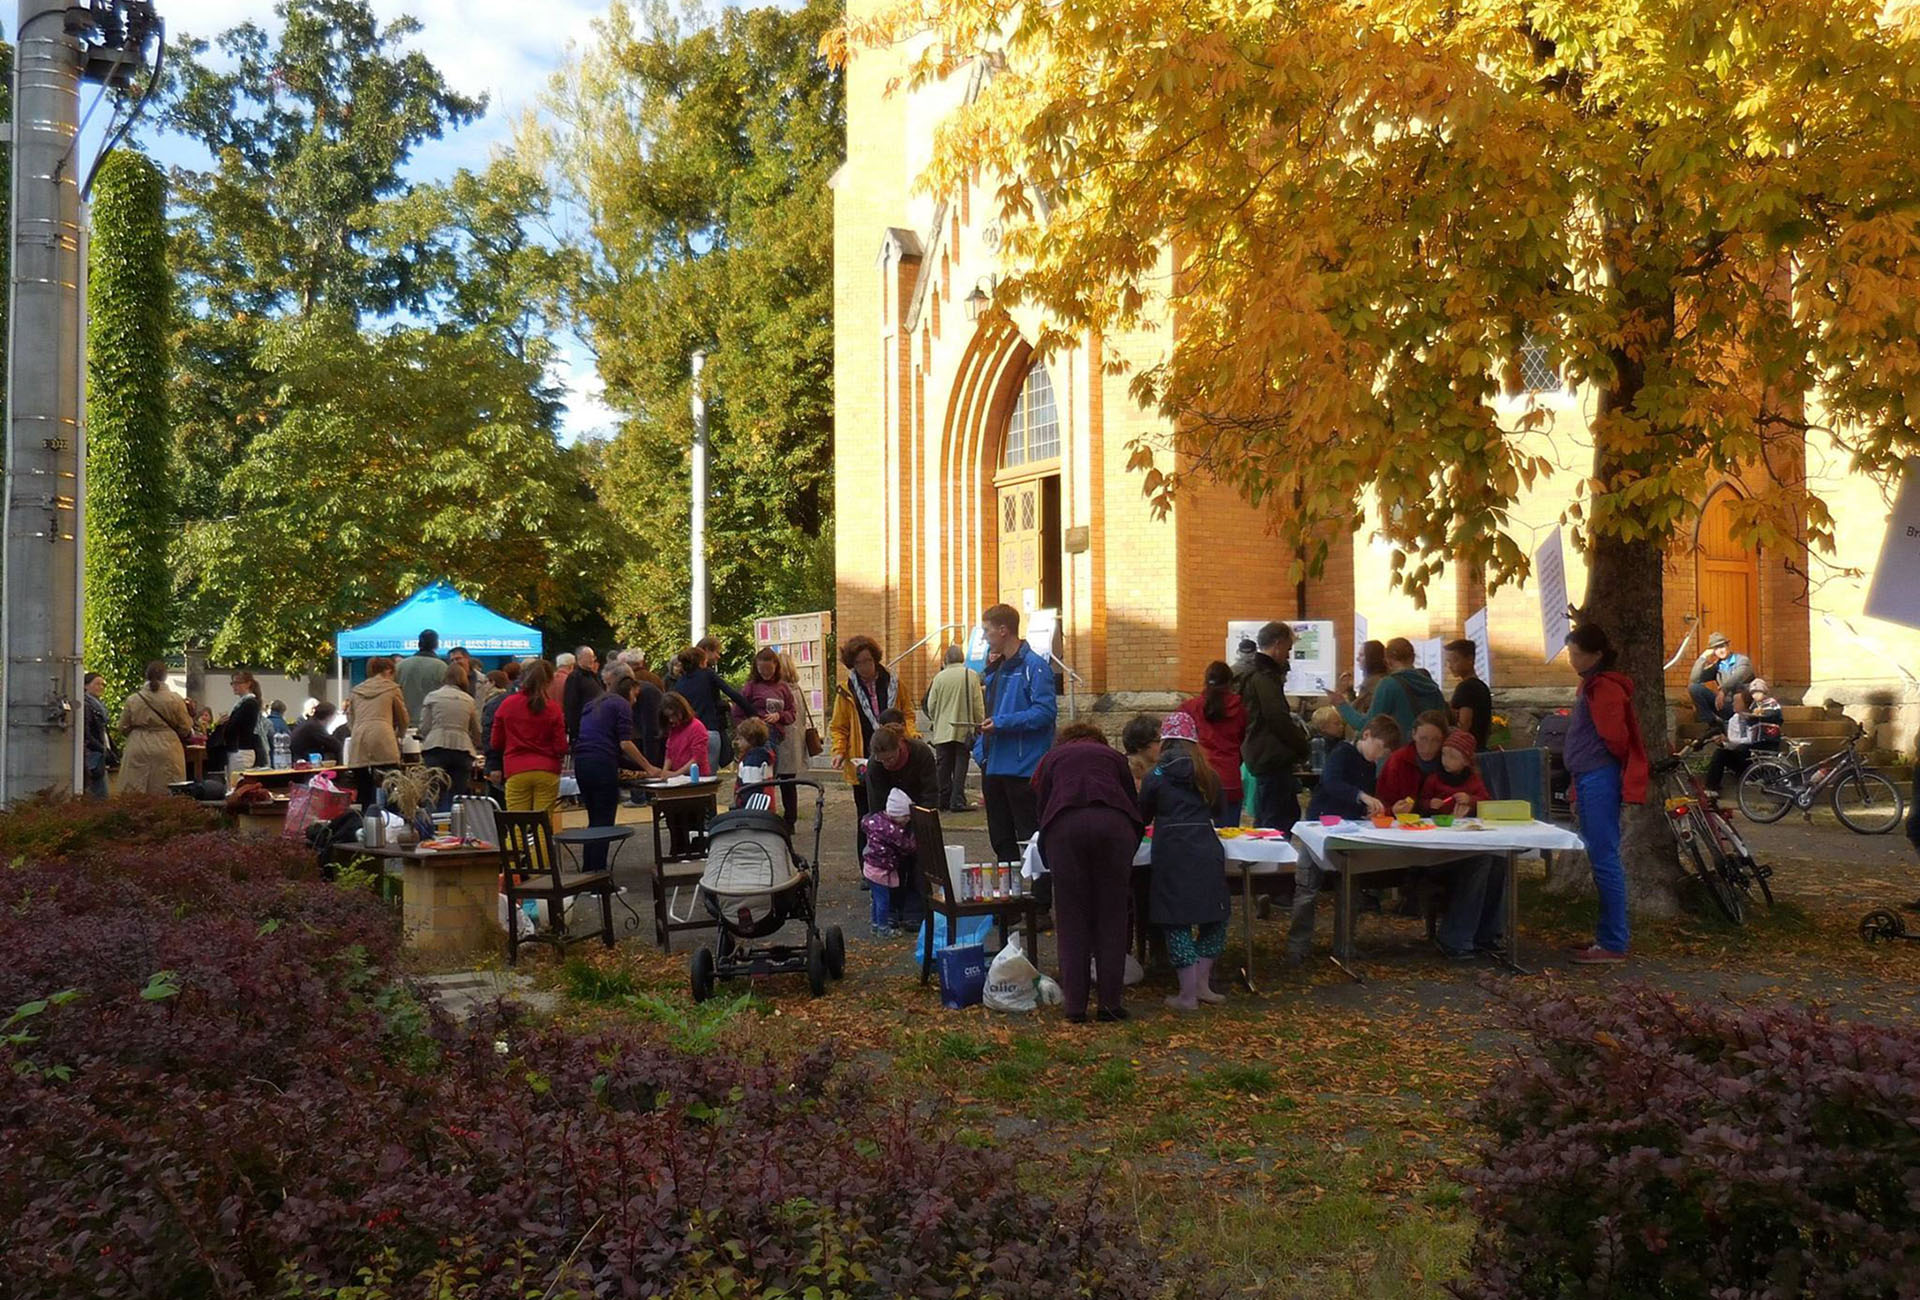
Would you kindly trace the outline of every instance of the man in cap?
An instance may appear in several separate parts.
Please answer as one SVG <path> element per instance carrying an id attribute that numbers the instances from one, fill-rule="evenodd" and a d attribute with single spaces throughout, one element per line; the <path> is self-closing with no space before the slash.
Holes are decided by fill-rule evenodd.
<path id="1" fill-rule="evenodd" d="M 1697 720 L 1712 727 L 1721 728 L 1734 711 L 1736 694 L 1747 687 L 1755 675 L 1753 664 L 1747 656 L 1733 650 L 1726 634 L 1714 631 L 1709 637 L 1706 651 L 1696 660 L 1689 677 L 1688 692 L 1695 706 Z"/>

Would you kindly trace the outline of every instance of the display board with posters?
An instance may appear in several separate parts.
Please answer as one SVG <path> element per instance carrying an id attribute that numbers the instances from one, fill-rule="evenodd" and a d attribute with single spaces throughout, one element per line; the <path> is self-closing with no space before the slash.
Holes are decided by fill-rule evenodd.
<path id="1" fill-rule="evenodd" d="M 1326 620 L 1287 620 L 1295 635 L 1289 666 L 1288 689 L 1293 695 L 1331 690 L 1337 676 L 1339 663 L 1334 622 Z M 1231 666 L 1241 658 L 1244 646 L 1255 641 L 1259 630 L 1268 620 L 1232 620 L 1227 623 L 1224 660 Z"/>
<path id="2" fill-rule="evenodd" d="M 790 657 L 795 666 L 801 688 L 823 735 L 829 710 L 829 695 L 834 679 L 833 670 L 832 616 L 830 611 L 756 618 L 754 625 L 755 649 L 769 647 Z"/>
<path id="3" fill-rule="evenodd" d="M 1414 639 L 1412 643 L 1416 654 L 1415 665 L 1425 669 L 1436 683 L 1444 683 L 1444 637 Z"/>

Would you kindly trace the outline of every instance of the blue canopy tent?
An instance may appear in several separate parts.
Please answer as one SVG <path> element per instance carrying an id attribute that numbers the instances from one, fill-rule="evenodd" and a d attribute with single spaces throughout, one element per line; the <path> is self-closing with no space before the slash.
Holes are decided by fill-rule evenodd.
<path id="1" fill-rule="evenodd" d="M 380 656 L 405 656 L 418 650 L 418 634 L 425 629 L 437 631 L 442 648 L 464 647 L 475 659 L 536 656 L 542 652 L 542 635 L 538 629 L 516 623 L 461 595 L 443 579 L 427 586 L 379 618 L 359 628 L 340 631 L 336 637 L 336 661 L 342 699 L 347 689 L 345 661 Z"/>

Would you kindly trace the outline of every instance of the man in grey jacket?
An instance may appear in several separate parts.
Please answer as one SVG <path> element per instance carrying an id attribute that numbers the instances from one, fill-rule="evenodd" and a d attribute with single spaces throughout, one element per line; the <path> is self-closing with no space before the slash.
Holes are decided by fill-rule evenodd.
<path id="1" fill-rule="evenodd" d="M 923 699 L 922 719 L 926 737 L 933 748 L 937 762 L 937 791 L 946 811 L 958 813 L 973 811 L 965 792 L 970 748 L 985 717 L 983 687 L 980 676 L 965 664 L 963 647 L 954 644 L 945 651 L 945 665 L 931 682 Z"/>

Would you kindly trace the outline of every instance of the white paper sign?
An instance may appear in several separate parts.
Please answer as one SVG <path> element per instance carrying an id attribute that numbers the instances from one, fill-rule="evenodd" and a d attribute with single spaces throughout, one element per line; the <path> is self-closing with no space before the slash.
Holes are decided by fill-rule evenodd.
<path id="1" fill-rule="evenodd" d="M 1478 676 L 1491 688 L 1491 659 L 1487 609 L 1482 608 L 1467 619 L 1464 627 L 1465 637 L 1473 642 L 1475 647 L 1475 665 Z"/>
<path id="2" fill-rule="evenodd" d="M 1920 627 L 1920 457 L 1907 459 L 1905 473 L 1885 532 L 1879 558 L 1863 608 L 1865 615 L 1910 627 Z"/>
<path id="3" fill-rule="evenodd" d="M 1050 659 L 1055 651 L 1055 643 L 1058 624 L 1058 611 L 1054 609 L 1042 609 L 1033 612 L 1029 620 L 1026 641 L 1029 647 L 1043 659 Z"/>
<path id="4" fill-rule="evenodd" d="M 978 624 L 973 627 L 966 644 L 965 661 L 967 666 L 978 672 L 983 670 L 989 651 L 986 631 L 983 624 Z"/>
<path id="5" fill-rule="evenodd" d="M 1294 635 L 1288 684 L 1294 694 L 1304 693 L 1310 688 L 1323 693 L 1330 689 L 1337 675 L 1338 662 L 1335 627 L 1332 621 L 1309 620 L 1290 622 Z"/>
<path id="6" fill-rule="evenodd" d="M 1367 618 L 1356 612 L 1354 619 L 1353 664 L 1353 679 L 1356 688 L 1365 675 L 1364 656 L 1364 645 L 1368 638 L 1369 626 Z"/>
<path id="7" fill-rule="evenodd" d="M 1241 642 L 1254 643 L 1257 639 L 1257 633 L 1267 620 L 1231 620 L 1227 625 L 1224 656 L 1222 660 L 1231 666 L 1237 662 L 1242 653 Z"/>
<path id="8" fill-rule="evenodd" d="M 1425 668 L 1436 683 L 1442 683 L 1444 679 L 1444 639 L 1436 637 L 1413 640 L 1416 666 Z"/>
<path id="9" fill-rule="evenodd" d="M 1541 544 L 1534 555 L 1534 571 L 1540 603 L 1544 661 L 1551 664 L 1564 649 L 1567 636 L 1571 630 L 1568 609 L 1569 605 L 1561 528 L 1557 524 L 1553 531 Z"/>

